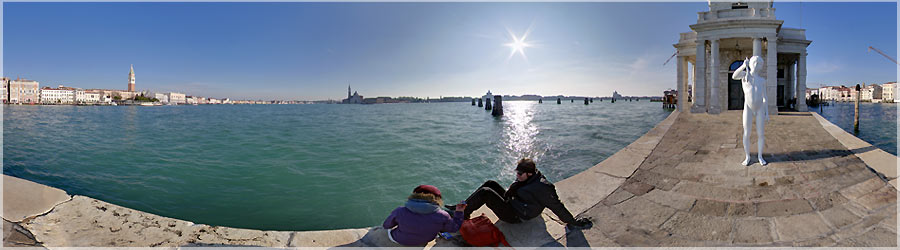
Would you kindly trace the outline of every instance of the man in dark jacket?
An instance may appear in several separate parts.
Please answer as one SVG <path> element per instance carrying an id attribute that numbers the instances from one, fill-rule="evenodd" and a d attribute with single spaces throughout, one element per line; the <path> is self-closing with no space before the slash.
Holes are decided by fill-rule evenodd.
<path id="1" fill-rule="evenodd" d="M 517 223 L 540 216 L 545 207 L 550 209 L 563 222 L 576 227 L 585 227 L 591 223 L 588 219 L 584 218 L 576 220 L 559 199 L 553 184 L 546 179 L 536 168 L 535 163 L 530 159 L 524 158 L 518 162 L 516 170 L 517 181 L 510 185 L 509 190 L 504 190 L 500 184 L 492 180 L 487 181 L 465 200 L 467 205 L 464 211 L 464 218 L 469 219 L 472 212 L 478 209 L 483 205 L 487 205 L 497 216 L 500 220 L 511 223 Z"/>

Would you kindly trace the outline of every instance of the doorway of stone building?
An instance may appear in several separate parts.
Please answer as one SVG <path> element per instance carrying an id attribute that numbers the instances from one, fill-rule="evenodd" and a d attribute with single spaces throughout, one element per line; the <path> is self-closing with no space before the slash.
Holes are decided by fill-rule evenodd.
<path id="1" fill-rule="evenodd" d="M 728 110 L 742 110 L 744 102 L 744 96 L 740 80 L 735 80 L 731 77 L 737 68 L 738 68 L 742 65 L 743 61 L 739 60 L 734 62 L 729 66 L 728 83 Z"/>

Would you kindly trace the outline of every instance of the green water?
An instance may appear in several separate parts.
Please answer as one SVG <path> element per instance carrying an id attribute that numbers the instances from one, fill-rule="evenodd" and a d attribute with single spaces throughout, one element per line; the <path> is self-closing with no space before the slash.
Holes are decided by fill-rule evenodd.
<path id="1" fill-rule="evenodd" d="M 853 127 L 855 111 L 855 104 L 851 102 L 831 102 L 829 106 L 814 107 L 810 107 L 810 110 L 818 113 L 831 122 L 848 132 L 871 144 L 876 147 L 892 154 L 897 155 L 897 128 L 898 120 L 896 103 L 860 103 L 860 114 L 859 131 L 854 131 Z"/>
<path id="2" fill-rule="evenodd" d="M 432 184 L 441 189 L 448 204 L 464 198 L 485 180 L 495 179 L 507 185 L 513 181 L 514 164 L 520 157 L 532 157 L 551 181 L 559 181 L 597 164 L 644 134 L 669 114 L 659 103 L 639 102 L 596 102 L 587 106 L 580 103 L 543 103 L 520 101 L 504 102 L 505 116 L 495 119 L 489 112 L 466 103 L 440 103 L 361 105 L 218 105 L 146 107 L 128 106 L 111 107 L 89 106 L 3 106 L 3 173 L 138 210 L 199 223 L 234 227 L 277 230 L 312 230 L 362 227 L 379 225 L 391 210 L 402 204 L 415 185 Z"/>

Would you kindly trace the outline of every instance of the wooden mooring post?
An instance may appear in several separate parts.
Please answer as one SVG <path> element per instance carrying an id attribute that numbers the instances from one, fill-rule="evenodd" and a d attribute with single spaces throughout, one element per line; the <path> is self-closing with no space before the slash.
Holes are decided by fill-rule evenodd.
<path id="1" fill-rule="evenodd" d="M 854 120 L 854 132 L 858 133 L 859 131 L 859 114 L 860 92 L 861 88 L 859 84 L 857 84 L 855 89 L 856 89 L 855 111 Z"/>
<path id="2" fill-rule="evenodd" d="M 476 105 L 476 100 L 474 99 L 472 99 L 471 105 L 474 106 Z"/>
<path id="3" fill-rule="evenodd" d="M 589 98 L 584 98 L 584 105 L 589 105 Z"/>
<path id="4" fill-rule="evenodd" d="M 561 98 L 557 98 L 557 104 L 561 104 Z"/>
<path id="5" fill-rule="evenodd" d="M 502 96 L 498 95 L 495 95 L 494 98 L 494 106 L 492 112 L 492 116 L 503 116 Z"/>
<path id="6" fill-rule="evenodd" d="M 477 106 L 479 107 L 483 107 L 483 102 L 481 98 L 480 97 L 477 101 Z"/>
<path id="7" fill-rule="evenodd" d="M 485 101 L 485 110 L 492 110 L 492 106 L 491 102 L 492 102 L 490 98 L 487 98 Z"/>

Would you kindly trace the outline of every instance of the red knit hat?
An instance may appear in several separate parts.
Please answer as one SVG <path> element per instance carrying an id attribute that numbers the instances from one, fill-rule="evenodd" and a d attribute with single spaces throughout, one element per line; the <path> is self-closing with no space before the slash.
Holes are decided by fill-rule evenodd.
<path id="1" fill-rule="evenodd" d="M 414 193 L 427 193 L 436 195 L 437 197 L 441 197 L 441 193 L 439 189 L 434 186 L 430 185 L 420 185 L 413 190 Z"/>

